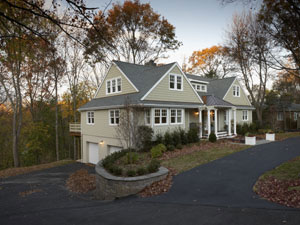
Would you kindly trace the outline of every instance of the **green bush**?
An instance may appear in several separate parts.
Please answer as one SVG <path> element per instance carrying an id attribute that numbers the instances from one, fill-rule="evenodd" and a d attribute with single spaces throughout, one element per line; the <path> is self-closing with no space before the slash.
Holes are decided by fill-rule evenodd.
<path id="1" fill-rule="evenodd" d="M 188 143 L 194 143 L 199 142 L 198 129 L 196 128 L 191 128 L 188 132 L 187 136 L 188 140 Z"/>
<path id="2" fill-rule="evenodd" d="M 153 129 L 151 127 L 147 126 L 139 126 L 138 129 L 138 140 L 139 140 L 137 144 L 139 150 L 146 151 L 146 152 L 150 151 L 151 147 L 152 147 Z"/>
<path id="3" fill-rule="evenodd" d="M 174 151 L 175 150 L 175 146 L 173 145 L 168 145 L 167 148 L 168 151 Z"/>
<path id="4" fill-rule="evenodd" d="M 157 158 L 161 156 L 162 156 L 163 152 L 165 152 L 167 149 L 165 145 L 163 144 L 159 144 L 157 145 L 153 147 L 152 146 L 151 153 L 152 158 Z"/>
<path id="5" fill-rule="evenodd" d="M 173 139 L 169 131 L 166 131 L 164 135 L 163 143 L 165 146 L 172 145 L 173 145 Z"/>
<path id="6" fill-rule="evenodd" d="M 157 133 L 155 136 L 155 143 L 156 145 L 164 143 L 163 142 L 163 137 L 161 133 Z"/>
<path id="7" fill-rule="evenodd" d="M 136 171 L 131 169 L 132 170 L 128 170 L 126 173 L 128 177 L 131 177 L 136 176 Z"/>
<path id="8" fill-rule="evenodd" d="M 176 146 L 177 146 L 177 145 L 182 143 L 181 140 L 181 136 L 179 130 L 175 129 L 177 130 L 174 130 L 171 134 L 173 142 L 173 145 Z"/>
<path id="9" fill-rule="evenodd" d="M 123 171 L 122 168 L 119 167 L 114 165 L 111 165 L 108 169 L 110 173 L 112 173 L 114 175 L 118 176 L 122 175 Z"/>
<path id="10" fill-rule="evenodd" d="M 188 144 L 188 140 L 187 135 L 184 129 L 180 128 L 179 127 L 179 131 L 181 142 L 181 144 L 185 145 Z"/>
<path id="11" fill-rule="evenodd" d="M 156 159 L 152 159 L 148 166 L 147 167 L 148 172 L 151 173 L 157 172 L 160 166 L 160 162 Z"/>
<path id="12" fill-rule="evenodd" d="M 217 139 L 215 133 L 210 133 L 209 137 L 209 141 L 213 143 L 217 141 Z"/>
<path id="13" fill-rule="evenodd" d="M 126 155 L 126 163 L 129 164 L 133 164 L 137 162 L 138 158 L 138 154 L 135 152 L 128 152 Z"/>
<path id="14" fill-rule="evenodd" d="M 141 167 L 137 169 L 137 174 L 140 176 L 146 174 L 147 172 L 146 168 L 142 167 Z"/>
<path id="15" fill-rule="evenodd" d="M 183 148 L 182 144 L 177 144 L 176 147 L 176 149 L 182 149 Z"/>
<path id="16" fill-rule="evenodd" d="M 120 158 L 126 155 L 129 151 L 127 150 L 121 150 L 123 151 L 116 152 L 109 155 L 105 157 L 102 161 L 102 166 L 107 169 L 112 165 L 113 165 L 114 162 Z"/>

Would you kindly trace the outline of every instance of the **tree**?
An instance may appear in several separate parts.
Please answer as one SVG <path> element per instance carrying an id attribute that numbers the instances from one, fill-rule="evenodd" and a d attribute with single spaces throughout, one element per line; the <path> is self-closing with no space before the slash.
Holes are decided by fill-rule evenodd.
<path id="1" fill-rule="evenodd" d="M 255 107 L 258 120 L 262 126 L 262 115 L 267 83 L 271 77 L 271 73 L 269 63 L 272 57 L 271 52 L 273 48 L 272 44 L 266 32 L 264 32 L 263 25 L 257 20 L 257 16 L 251 13 L 245 14 L 239 15 L 235 15 L 230 29 L 227 33 L 228 40 L 227 43 L 230 54 L 233 60 L 238 65 L 238 69 L 246 88 L 249 93 L 252 103 Z"/>
<path id="2" fill-rule="evenodd" d="M 113 4 L 112 8 L 106 13 L 99 11 L 98 15 L 94 17 L 94 26 L 89 29 L 85 43 L 87 47 L 85 54 L 88 55 L 93 55 L 94 61 L 101 62 L 108 62 L 114 59 L 122 60 L 139 64 L 151 60 L 155 60 L 159 58 L 166 57 L 165 53 L 170 50 L 177 50 L 181 44 L 175 37 L 175 27 L 168 22 L 165 18 L 154 12 L 149 3 L 142 4 L 139 0 L 132 1 L 126 0 L 123 5 L 122 3 Z"/>
<path id="3" fill-rule="evenodd" d="M 213 47 L 203 49 L 199 51 L 194 51 L 192 55 L 189 59 L 189 64 L 190 62 L 191 66 L 187 68 L 187 72 L 191 72 L 190 73 L 203 75 L 210 78 L 223 78 L 229 73 L 234 71 L 235 69 L 230 61 L 229 54 L 228 56 L 228 51 L 225 47 L 219 46 L 211 46 Z"/>

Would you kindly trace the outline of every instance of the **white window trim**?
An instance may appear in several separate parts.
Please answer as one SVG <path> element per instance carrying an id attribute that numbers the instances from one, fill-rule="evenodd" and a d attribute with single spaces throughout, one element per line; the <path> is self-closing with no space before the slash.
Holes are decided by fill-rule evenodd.
<path id="1" fill-rule="evenodd" d="M 248 121 L 249 120 L 249 116 L 247 115 L 249 115 L 248 110 L 243 110 L 242 113 L 242 121 Z M 244 112 L 246 112 L 246 119 L 244 116 Z"/>
<path id="2" fill-rule="evenodd" d="M 89 125 L 94 125 L 95 123 L 95 112 L 93 111 L 87 111 L 86 114 L 86 124 Z M 93 120 L 93 123 L 89 123 L 89 115 L 88 117 L 89 113 L 93 113 L 93 118 L 92 116 Z"/>
<path id="3" fill-rule="evenodd" d="M 183 91 L 183 82 L 184 84 L 183 76 L 178 74 L 174 74 L 170 73 L 169 76 L 169 85 L 168 83 L 169 87 L 169 90 L 176 91 Z M 175 77 L 174 82 L 174 89 L 170 88 L 171 75 L 172 76 L 173 76 Z M 178 77 L 181 77 L 181 89 L 177 89 L 177 81 Z"/>
<path id="4" fill-rule="evenodd" d="M 106 95 L 116 94 L 117 93 L 121 93 L 122 91 L 122 77 L 120 76 L 118 77 L 117 77 L 106 80 Z M 120 79 L 121 79 L 121 91 L 118 91 L 118 84 L 117 80 Z M 113 79 L 115 82 L 115 92 L 112 91 L 112 83 Z M 110 82 L 110 93 L 108 93 L 108 87 L 107 83 Z"/>
<path id="5" fill-rule="evenodd" d="M 146 109 L 145 112 L 144 117 L 145 125 L 151 125 L 151 119 L 152 121 L 151 113 L 151 109 L 149 108 L 150 109 Z M 149 111 L 150 120 L 148 124 L 147 122 L 147 111 Z"/>
<path id="6" fill-rule="evenodd" d="M 233 85 L 233 87 L 232 92 L 234 97 L 240 97 L 240 93 L 241 89 L 239 85 Z M 238 90 L 238 95 L 237 92 L 237 87 L 239 91 Z M 235 88 L 235 92 L 234 90 Z"/>
<path id="7" fill-rule="evenodd" d="M 164 126 L 169 125 L 169 109 L 167 108 L 154 108 L 152 117 L 153 121 L 153 125 L 156 126 Z M 155 110 L 160 110 L 160 123 L 155 123 Z M 167 112 L 166 119 L 166 123 L 161 123 L 162 119 L 162 110 L 166 110 Z"/>
<path id="8" fill-rule="evenodd" d="M 283 112 L 277 112 L 277 121 L 283 121 L 283 116 Z M 278 116 L 281 115 L 282 115 L 282 116 Z"/>
<path id="9" fill-rule="evenodd" d="M 196 84 L 194 83 L 192 84 L 194 89 L 198 92 L 207 92 L 207 85 L 203 84 Z M 204 87 L 204 90 L 202 90 L 202 87 Z"/>
<path id="10" fill-rule="evenodd" d="M 297 121 L 298 119 L 298 115 L 299 113 L 298 112 L 294 112 L 294 121 Z"/>
<path id="11" fill-rule="evenodd" d="M 183 124 L 183 109 L 174 109 L 176 108 L 172 109 L 174 108 L 170 109 L 170 114 L 169 112 L 170 118 L 169 120 L 171 125 L 176 125 Z M 171 111 L 174 110 L 175 110 L 176 114 L 175 112 L 176 115 L 175 116 L 175 123 L 172 123 L 171 120 L 172 115 Z M 177 115 L 178 111 L 181 111 L 181 122 L 178 123 L 177 118 L 178 116 Z"/>
<path id="12" fill-rule="evenodd" d="M 114 110 L 109 110 L 108 113 L 109 125 L 112 126 L 117 126 L 120 124 L 118 123 L 116 123 L 116 122 L 112 124 L 111 121 L 111 111 L 113 111 L 114 113 L 114 119 L 115 119 L 116 119 L 115 114 L 115 111 L 119 111 L 119 121 L 120 123 L 120 110 L 118 109 L 112 109 Z M 115 121 L 116 121 L 116 120 L 113 120 Z"/>

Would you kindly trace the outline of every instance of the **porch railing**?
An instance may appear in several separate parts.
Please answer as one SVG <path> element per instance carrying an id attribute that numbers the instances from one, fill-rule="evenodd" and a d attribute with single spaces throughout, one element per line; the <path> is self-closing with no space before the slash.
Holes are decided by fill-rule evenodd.
<path id="1" fill-rule="evenodd" d="M 79 123 L 70 123 L 69 126 L 69 132 L 72 133 L 81 133 L 81 124 Z"/>

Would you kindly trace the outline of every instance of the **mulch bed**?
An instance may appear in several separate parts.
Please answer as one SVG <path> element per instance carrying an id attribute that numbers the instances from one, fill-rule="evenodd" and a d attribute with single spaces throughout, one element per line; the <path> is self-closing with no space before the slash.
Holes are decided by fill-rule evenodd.
<path id="1" fill-rule="evenodd" d="M 263 180 L 259 180 L 256 185 L 255 184 L 257 190 L 256 191 L 258 195 L 270 201 L 284 205 L 290 207 L 300 208 L 300 179 L 292 180 L 279 180 L 273 177 L 269 177 Z"/>
<path id="2" fill-rule="evenodd" d="M 85 169 L 81 169 L 79 170 L 78 170 L 74 173 L 70 175 L 66 183 L 66 188 L 72 192 L 79 193 L 86 193 L 95 189 L 96 187 L 96 182 L 95 175 L 93 174 L 89 174 L 87 170 Z"/>

